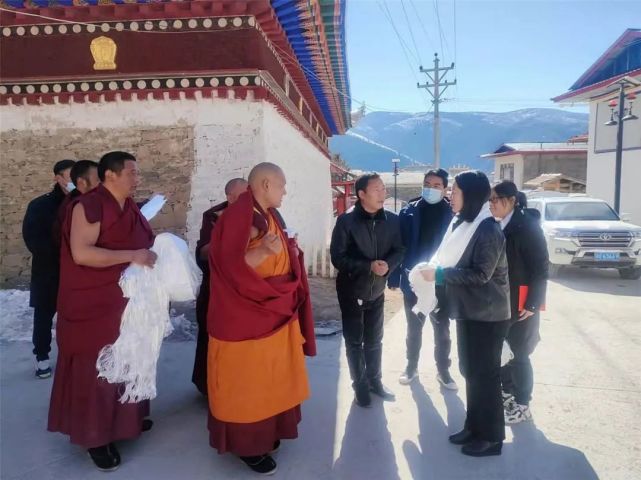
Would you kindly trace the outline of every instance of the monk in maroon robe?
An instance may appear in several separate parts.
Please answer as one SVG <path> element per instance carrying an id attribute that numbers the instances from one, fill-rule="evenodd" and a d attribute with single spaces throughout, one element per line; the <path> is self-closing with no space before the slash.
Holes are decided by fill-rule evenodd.
<path id="1" fill-rule="evenodd" d="M 210 445 L 222 453 L 229 452 L 236 455 L 256 473 L 273 474 L 278 466 L 270 454 L 279 448 L 281 439 L 297 438 L 297 425 L 301 419 L 300 405 L 310 394 L 304 355 L 316 355 L 313 319 L 303 256 L 294 239 L 286 233 L 284 222 L 277 211 L 285 194 L 285 176 L 279 167 L 269 162 L 256 165 L 249 176 L 250 189 L 224 212 L 213 231 L 209 260 L 211 275 L 211 293 L 207 324 L 209 337 L 208 354 L 208 388 Z"/>
<path id="2" fill-rule="evenodd" d="M 241 178 L 234 178 L 227 183 L 224 190 L 227 200 L 203 212 L 203 218 L 195 253 L 197 263 L 203 273 L 202 283 L 196 303 L 196 315 L 198 326 L 198 333 L 192 381 L 203 395 L 207 396 L 207 351 L 209 338 L 207 332 L 207 314 L 210 292 L 210 274 L 208 260 L 212 231 L 216 222 L 228 206 L 234 203 L 240 195 L 246 191 L 248 184 L 246 180 Z"/>
<path id="3" fill-rule="evenodd" d="M 157 256 L 148 249 L 153 245 L 154 236 L 150 227 L 131 197 L 139 181 L 135 157 L 125 152 L 111 152 L 102 157 L 97 171 L 102 184 L 93 190 L 77 197 L 70 206 L 71 215 L 67 216 L 62 228 L 61 269 L 58 297 L 57 341 L 59 350 L 50 404 L 48 430 L 68 435 L 71 442 L 86 449 L 97 467 L 104 471 L 114 470 L 120 465 L 120 455 L 113 442 L 138 437 L 143 429 L 151 428 L 151 421 L 145 418 L 149 412 L 149 402 L 119 403 L 123 387 L 98 378 L 96 363 L 101 348 L 117 341 L 122 316 L 127 302 L 118 284 L 122 272 L 132 263 L 152 267 Z"/>

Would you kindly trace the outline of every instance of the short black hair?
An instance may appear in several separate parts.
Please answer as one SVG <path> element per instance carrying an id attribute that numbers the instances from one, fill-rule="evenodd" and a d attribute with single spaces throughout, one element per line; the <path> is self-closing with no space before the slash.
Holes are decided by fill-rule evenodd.
<path id="1" fill-rule="evenodd" d="M 470 170 L 458 174 L 455 178 L 455 182 L 463 194 L 463 207 L 459 213 L 459 215 L 464 221 L 471 222 L 477 217 L 483 206 L 489 200 L 491 192 L 491 187 L 487 176 L 482 172 L 478 170 Z"/>
<path id="2" fill-rule="evenodd" d="M 377 173 L 367 173 L 358 177 L 355 182 L 355 193 L 359 201 L 358 192 L 361 191 L 367 192 L 366 191 L 370 181 L 372 180 L 381 179 L 380 175 Z"/>
<path id="3" fill-rule="evenodd" d="M 237 177 L 239 178 L 234 178 L 228 181 L 225 186 L 224 189 L 225 195 L 229 195 L 234 188 L 240 183 L 247 183 L 247 180 L 243 178 Z"/>
<path id="4" fill-rule="evenodd" d="M 54 164 L 53 171 L 54 175 L 58 175 L 65 170 L 70 169 L 75 164 L 75 160 L 65 159 L 59 161 Z"/>
<path id="5" fill-rule="evenodd" d="M 523 208 L 527 208 L 527 198 L 524 193 L 519 191 L 515 183 L 508 180 L 504 180 L 494 186 L 493 189 L 496 193 L 498 197 L 504 198 L 508 198 L 515 197 L 515 205 Z"/>
<path id="6" fill-rule="evenodd" d="M 91 168 L 98 168 L 98 163 L 94 161 L 90 160 L 79 160 L 72 166 L 70 174 L 71 180 L 73 184 L 77 186 L 77 182 L 79 178 L 84 178 L 86 181 L 89 172 Z"/>
<path id="7" fill-rule="evenodd" d="M 106 171 L 111 171 L 117 174 L 121 172 L 127 160 L 136 161 L 136 158 L 130 153 L 119 151 L 114 151 L 106 154 L 101 157 L 98 167 L 98 174 L 100 181 L 104 183 Z"/>
<path id="8" fill-rule="evenodd" d="M 424 181 L 426 180 L 428 176 L 434 176 L 439 177 L 441 178 L 443 182 L 444 188 L 447 188 L 448 184 L 448 180 L 449 176 L 448 172 L 443 169 L 439 168 L 437 169 L 432 169 L 426 172 L 425 176 L 424 177 Z"/>

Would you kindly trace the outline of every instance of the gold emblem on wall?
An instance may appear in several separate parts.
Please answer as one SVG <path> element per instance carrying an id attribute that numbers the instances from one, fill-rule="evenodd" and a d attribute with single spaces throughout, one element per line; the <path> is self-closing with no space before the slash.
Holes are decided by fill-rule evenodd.
<path id="1" fill-rule="evenodd" d="M 117 49 L 116 43 L 112 39 L 102 36 L 92 40 L 90 46 L 91 53 L 94 60 L 94 64 L 93 66 L 94 70 L 116 70 L 116 65 L 115 60 Z"/>

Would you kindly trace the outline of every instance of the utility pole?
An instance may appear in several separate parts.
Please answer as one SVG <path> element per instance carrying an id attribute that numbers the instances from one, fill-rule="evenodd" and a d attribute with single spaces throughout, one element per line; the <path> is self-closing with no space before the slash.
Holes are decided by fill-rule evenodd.
<path id="1" fill-rule="evenodd" d="M 439 68 L 439 61 L 438 54 L 434 53 L 434 69 L 424 69 L 421 65 L 420 72 L 426 74 L 428 78 L 428 83 L 422 84 L 417 83 L 417 88 L 425 88 L 433 98 L 432 103 L 434 106 L 433 112 L 434 122 L 434 162 L 436 168 L 440 168 L 440 121 L 439 104 L 443 102 L 441 97 L 449 85 L 456 85 L 456 78 L 453 82 L 443 81 L 448 72 L 454 69 L 455 64 L 452 61 L 451 66 Z M 444 87 L 441 91 L 440 87 Z"/>
<path id="2" fill-rule="evenodd" d="M 606 126 L 617 126 L 615 166 L 614 206 L 615 213 L 620 214 L 621 180 L 622 165 L 623 139 L 624 122 L 631 120 L 638 120 L 638 117 L 632 113 L 632 102 L 637 97 L 632 93 L 626 96 L 630 103 L 627 114 L 625 114 L 625 103 L 626 99 L 625 88 L 630 87 L 639 86 L 636 82 L 630 81 L 626 76 L 614 83 L 619 87 L 618 97 L 618 101 L 612 100 L 609 104 L 611 111 L 611 115 L 610 120 L 605 123 Z M 613 111 L 618 106 L 618 112 Z"/>

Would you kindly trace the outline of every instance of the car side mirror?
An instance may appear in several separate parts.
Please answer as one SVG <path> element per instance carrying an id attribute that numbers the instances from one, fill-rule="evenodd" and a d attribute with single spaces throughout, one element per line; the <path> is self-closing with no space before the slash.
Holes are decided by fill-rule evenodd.
<path id="1" fill-rule="evenodd" d="M 632 218 L 630 213 L 621 213 L 620 216 L 621 221 L 627 222 L 631 222 Z"/>

